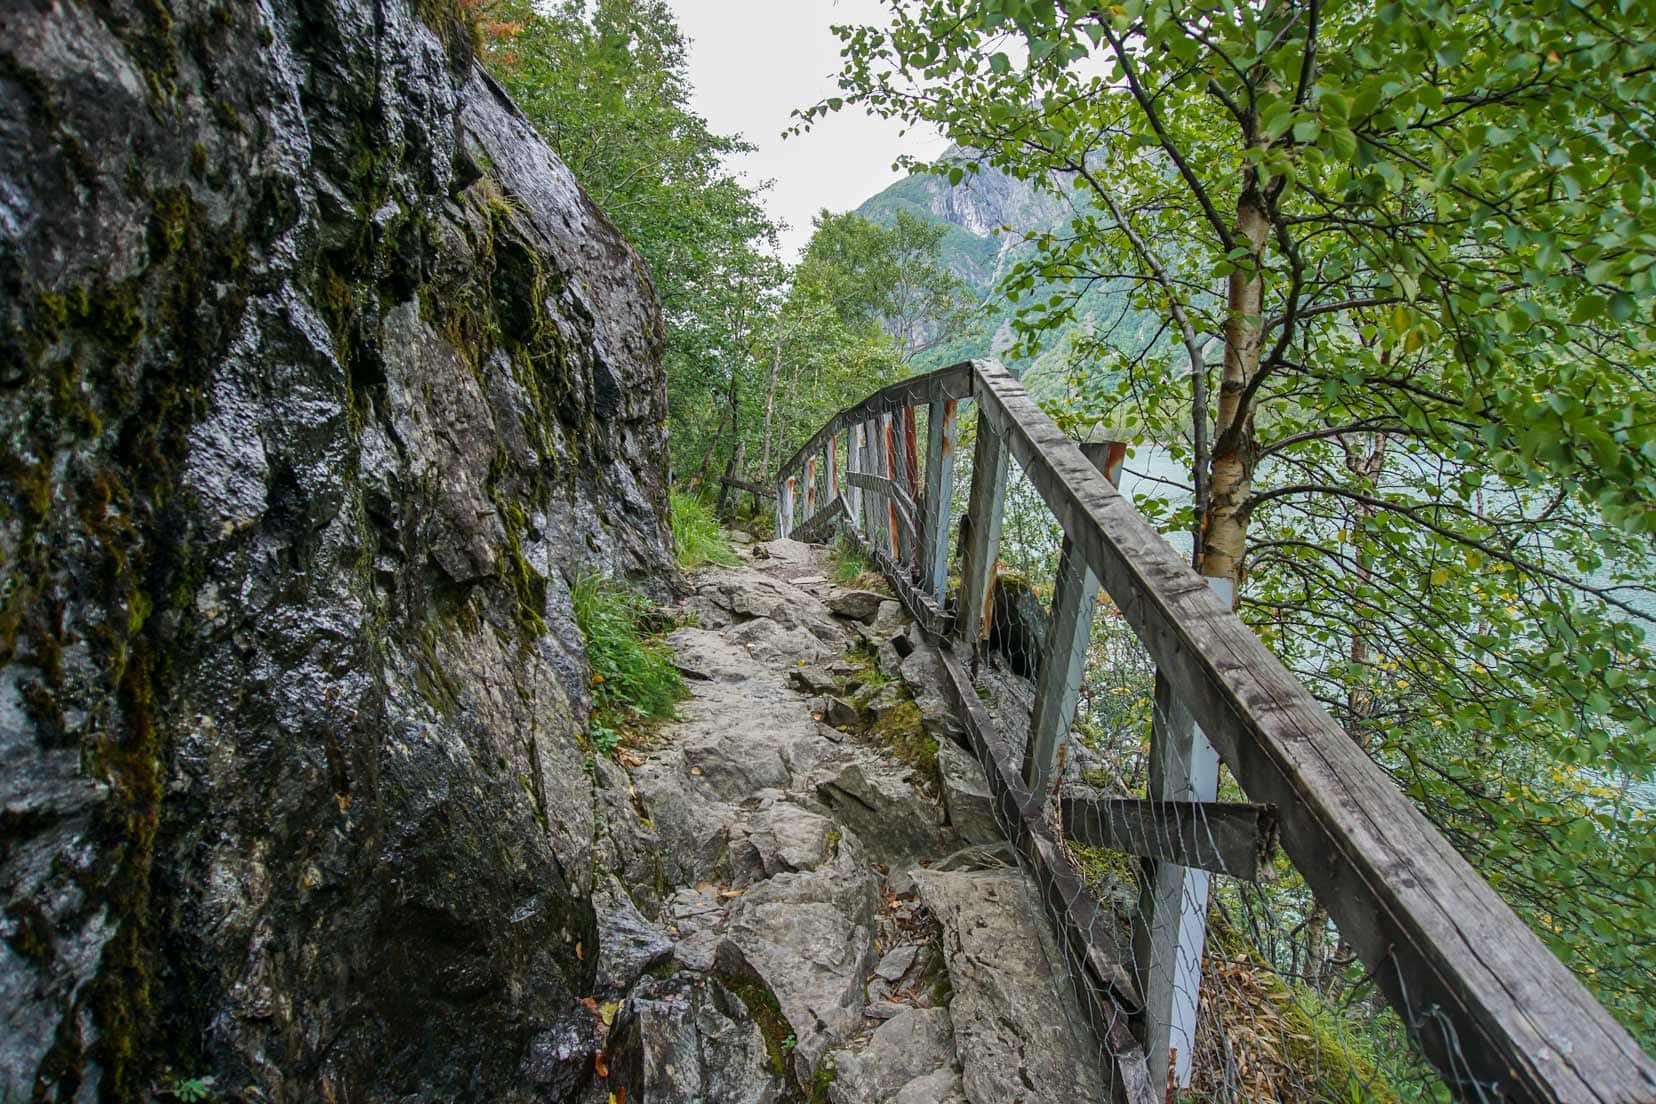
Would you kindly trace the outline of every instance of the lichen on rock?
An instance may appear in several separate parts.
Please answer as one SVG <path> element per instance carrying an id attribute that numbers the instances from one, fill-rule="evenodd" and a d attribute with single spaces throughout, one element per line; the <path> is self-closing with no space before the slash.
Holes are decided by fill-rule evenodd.
<path id="1" fill-rule="evenodd" d="M 579 746 L 591 699 L 567 586 L 585 571 L 656 581 L 670 576 L 660 315 L 639 261 L 491 80 L 473 67 L 457 6 L 436 0 L 10 4 L 0 17 L 0 469 L 0 938 L 0 1098 L 133 1100 L 153 1089 L 163 1065 L 278 1100 L 562 1099 L 590 1080 L 595 1023 L 577 999 L 593 990 L 598 935 L 591 903 L 594 791 Z"/>

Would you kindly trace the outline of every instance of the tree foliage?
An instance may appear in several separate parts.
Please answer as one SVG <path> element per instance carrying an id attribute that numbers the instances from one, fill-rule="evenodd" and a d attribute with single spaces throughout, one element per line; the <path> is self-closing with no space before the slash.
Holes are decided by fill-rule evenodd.
<path id="1" fill-rule="evenodd" d="M 751 148 L 739 138 L 717 134 L 690 109 L 686 43 L 665 0 L 569 0 L 538 8 L 526 0 L 502 0 L 483 25 L 484 60 L 589 194 L 645 258 L 668 326 L 669 403 L 676 457 L 699 460 L 715 443 L 734 388 L 739 393 L 758 317 L 765 313 L 785 276 L 776 256 L 776 227 L 763 208 L 761 192 L 731 174 L 725 159 Z"/>
<path id="2" fill-rule="evenodd" d="M 1656 611 L 1650 544 L 1656 528 L 1656 190 L 1653 185 L 1656 39 L 1648 6 L 1607 0 L 1456 4 L 1433 0 L 1130 0 L 1108 5 L 1029 0 L 893 3 L 885 26 L 844 28 L 843 96 L 805 112 L 802 126 L 847 104 L 936 128 L 992 165 L 1057 193 L 1084 196 L 1067 228 L 1044 236 L 1007 278 L 1007 292 L 1024 296 L 1023 341 L 1034 348 L 1094 284 L 1126 289 L 1161 325 L 1150 341 L 1122 344 L 1103 334 L 1088 352 L 1115 384 L 1083 390 L 1058 416 L 1072 426 L 1124 416 L 1191 466 L 1190 503 L 1141 503 L 1163 526 L 1192 533 L 1197 567 L 1238 580 L 1242 614 L 1626 1023 L 1656 1040 L 1655 843 L 1630 789 L 1656 768 L 1656 667 L 1646 638 Z M 959 178 L 969 165 L 920 166 Z"/>

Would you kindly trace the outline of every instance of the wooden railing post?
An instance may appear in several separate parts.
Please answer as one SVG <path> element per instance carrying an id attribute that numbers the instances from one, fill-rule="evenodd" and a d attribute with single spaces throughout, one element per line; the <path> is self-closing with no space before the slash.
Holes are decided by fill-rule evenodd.
<path id="1" fill-rule="evenodd" d="M 817 459 L 814 455 L 805 461 L 804 476 L 804 490 L 805 516 L 807 520 L 815 514 L 818 500 L 816 470 L 817 472 Z"/>
<path id="2" fill-rule="evenodd" d="M 848 473 L 861 473 L 864 469 L 862 457 L 865 434 L 862 424 L 858 423 L 847 428 Z M 848 481 L 846 493 L 849 516 L 855 525 L 866 526 L 862 509 L 862 490 L 854 484 Z"/>
<path id="3" fill-rule="evenodd" d="M 956 634 L 969 650 L 975 650 L 985 635 L 989 601 L 998 553 L 1007 474 L 1008 452 L 981 408 L 977 417 L 973 477 L 968 499 L 966 540 L 962 548 L 962 583 L 960 604 L 956 616 Z"/>
<path id="4" fill-rule="evenodd" d="M 832 502 L 834 498 L 839 492 L 839 481 L 837 435 L 830 435 L 825 450 L 825 483 L 826 489 L 823 501 L 825 505 Z"/>
<path id="5" fill-rule="evenodd" d="M 789 475 L 778 487 L 778 498 L 776 534 L 778 538 L 788 538 L 792 534 L 794 518 L 794 497 L 796 485 L 796 478 Z"/>
<path id="6" fill-rule="evenodd" d="M 881 548 L 885 546 L 888 523 L 887 511 L 880 495 L 871 490 L 865 497 L 865 509 L 869 524 L 867 536 L 870 548 Z M 882 418 L 876 415 L 867 424 L 869 445 L 864 454 L 870 474 L 883 475 L 886 469 Z"/>
<path id="7" fill-rule="evenodd" d="M 1171 863 L 1147 861 L 1134 928 L 1134 961 L 1144 1001 L 1144 1040 L 1152 1085 L 1166 1085 L 1170 1064 L 1179 1088 L 1190 1086 L 1205 939 L 1210 872 Z M 1150 800 L 1207 803 L 1216 801 L 1220 758 L 1160 670 L 1155 678 L 1154 709 L 1148 771 Z M 1232 579 L 1209 577 L 1209 586 L 1229 606 L 1235 592 Z"/>
<path id="8" fill-rule="evenodd" d="M 890 506 L 889 495 L 870 489 L 870 509 L 873 519 L 872 546 L 890 554 L 892 543 L 895 539 L 895 523 Z M 870 421 L 873 465 L 870 473 L 885 478 L 889 469 L 889 414 L 877 414 Z"/>
<path id="9" fill-rule="evenodd" d="M 886 474 L 895 488 L 905 488 L 910 484 L 906 461 L 905 429 L 907 408 L 892 413 L 887 426 L 887 447 L 888 469 Z M 888 496 L 888 502 L 893 523 L 891 544 L 893 560 L 901 564 L 910 563 L 913 550 L 903 528 L 897 523 L 898 511 L 894 496 Z"/>
<path id="10" fill-rule="evenodd" d="M 954 454 L 958 444 L 957 400 L 949 399 L 931 402 L 929 411 L 923 531 L 920 555 L 923 586 L 927 587 L 940 606 L 946 601 L 949 531 L 953 482 Z"/>
<path id="11" fill-rule="evenodd" d="M 1021 773 L 1033 796 L 1043 797 L 1057 780 L 1059 749 L 1067 739 L 1073 719 L 1085 666 L 1100 582 L 1066 534 L 1063 540 L 1055 584 L 1048 632 L 1039 668 L 1029 734 Z M 1118 485 L 1125 454 L 1125 443 L 1108 442 L 1082 445 L 1082 451 L 1113 486 Z"/>

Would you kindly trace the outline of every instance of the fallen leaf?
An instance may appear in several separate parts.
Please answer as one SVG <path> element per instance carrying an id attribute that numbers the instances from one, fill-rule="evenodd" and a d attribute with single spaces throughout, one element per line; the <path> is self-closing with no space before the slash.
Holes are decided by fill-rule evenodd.
<path id="1" fill-rule="evenodd" d="M 618 752 L 617 757 L 622 764 L 629 767 L 639 767 L 645 764 L 647 760 L 643 757 L 637 755 L 627 750 L 623 749 Z"/>
<path id="2" fill-rule="evenodd" d="M 602 1052 L 594 1052 L 595 1069 L 597 1076 L 602 1079 L 607 1079 L 609 1072 Z"/>
<path id="3" fill-rule="evenodd" d="M 584 960 L 584 955 L 582 943 L 578 941 L 575 945 L 575 953 L 578 960 Z"/>
<path id="4" fill-rule="evenodd" d="M 703 774 L 703 770 L 698 766 L 691 766 L 689 773 L 693 776 L 700 776 Z"/>
<path id="5" fill-rule="evenodd" d="M 620 1005 L 620 1001 L 611 1001 L 602 1005 L 599 1013 L 602 1021 L 606 1026 L 611 1025 L 619 1009 Z"/>
<path id="6" fill-rule="evenodd" d="M 739 889 L 727 889 L 719 891 L 718 896 L 723 899 L 729 899 L 741 896 L 743 891 Z"/>

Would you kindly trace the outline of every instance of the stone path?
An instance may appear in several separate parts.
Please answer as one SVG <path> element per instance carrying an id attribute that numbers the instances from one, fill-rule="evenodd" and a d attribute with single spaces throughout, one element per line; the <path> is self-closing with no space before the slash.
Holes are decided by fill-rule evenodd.
<path id="1" fill-rule="evenodd" d="M 700 573 L 684 606 L 697 623 L 668 637 L 694 694 L 658 749 L 598 766 L 603 816 L 594 852 L 610 877 L 600 890 L 600 994 L 611 1022 L 606 1092 L 635 1104 L 686 1101 L 750 1104 L 809 1100 L 848 1104 L 1009 1104 L 1021 1101 L 1104 1101 L 1104 1077 L 1091 1040 L 1074 1032 L 1074 1005 L 1047 965 L 1051 951 L 1031 888 L 1008 861 L 977 763 L 950 740 L 951 723 L 931 670 L 936 660 L 893 600 L 832 585 L 825 550 L 781 540 L 743 549 L 743 566 Z"/>

